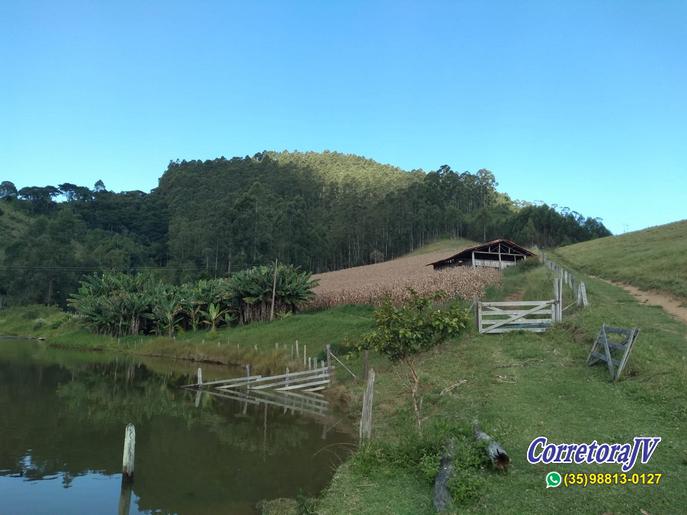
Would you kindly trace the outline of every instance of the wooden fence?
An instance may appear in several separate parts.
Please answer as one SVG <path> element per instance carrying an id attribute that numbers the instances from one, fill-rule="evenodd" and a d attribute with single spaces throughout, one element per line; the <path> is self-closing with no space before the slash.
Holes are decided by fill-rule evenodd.
<path id="1" fill-rule="evenodd" d="M 202 380 L 202 374 L 199 368 L 198 379 L 196 383 L 185 385 L 186 388 L 210 388 L 222 391 L 233 389 L 262 390 L 268 389 L 282 392 L 291 391 L 314 392 L 322 390 L 331 383 L 331 374 L 334 366 L 323 366 L 319 368 L 291 373 L 287 369 L 285 374 L 269 376 L 255 375 L 248 375 L 241 377 L 204 382 Z"/>
<path id="2" fill-rule="evenodd" d="M 571 272 L 557 263 L 549 259 L 542 254 L 542 260 L 545 266 L 551 270 L 554 274 L 555 278 L 559 280 L 559 286 L 560 290 L 556 298 L 562 297 L 562 289 L 563 285 L 567 285 L 572 291 L 575 298 L 575 304 L 578 306 L 585 307 L 589 306 L 589 302 L 585 283 L 578 280 L 576 276 Z M 567 306 L 566 308 L 562 308 L 561 312 L 569 306 Z"/>
<path id="3" fill-rule="evenodd" d="M 558 303 L 554 300 L 544 300 L 542 301 L 510 301 L 488 302 L 477 302 L 477 322 L 480 333 L 501 333 L 519 330 L 524 330 L 534 332 L 542 332 L 548 329 L 556 319 Z"/>

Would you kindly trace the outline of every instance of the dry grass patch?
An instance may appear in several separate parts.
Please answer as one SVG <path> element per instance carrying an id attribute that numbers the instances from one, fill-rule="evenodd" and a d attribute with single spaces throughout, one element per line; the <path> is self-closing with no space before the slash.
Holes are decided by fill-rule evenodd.
<path id="1" fill-rule="evenodd" d="M 497 270 L 487 269 L 473 269 L 469 267 L 456 267 L 436 272 L 428 263 L 447 257 L 458 252 L 460 248 L 452 250 L 443 250 L 425 254 L 404 257 L 381 263 L 314 275 L 313 278 L 319 280 L 319 284 L 314 290 L 316 296 L 309 306 L 318 309 L 343 304 L 379 304 L 386 295 L 390 295 L 395 301 L 401 301 L 408 297 L 408 288 L 412 288 L 421 294 L 431 293 L 442 290 L 454 297 L 469 299 L 482 294 L 487 286 L 499 282 L 500 274 Z"/>

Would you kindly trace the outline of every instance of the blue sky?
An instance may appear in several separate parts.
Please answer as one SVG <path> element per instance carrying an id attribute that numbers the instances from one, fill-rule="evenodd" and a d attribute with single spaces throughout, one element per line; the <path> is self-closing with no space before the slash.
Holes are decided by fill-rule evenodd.
<path id="1" fill-rule="evenodd" d="M 112 190 L 154 188 L 170 159 L 200 159 L 249 155 L 262 150 L 334 150 L 358 154 L 408 169 L 433 170 L 445 163 L 460 171 L 487 168 L 495 173 L 502 189 L 516 199 L 541 200 L 602 218 L 614 233 L 687 218 L 687 1 L 402 2 L 339 1 L 139 2 L 3 1 L 0 5 L 0 180 L 11 180 L 19 186 L 73 182 L 90 186 L 99 178 Z"/>

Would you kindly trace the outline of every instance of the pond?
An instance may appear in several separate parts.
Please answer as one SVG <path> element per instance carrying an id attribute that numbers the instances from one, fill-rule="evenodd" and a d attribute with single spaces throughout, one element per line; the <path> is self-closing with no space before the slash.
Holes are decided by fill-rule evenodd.
<path id="1" fill-rule="evenodd" d="M 147 359 L 143 361 L 97 353 L 78 353 L 47 348 L 42 343 L 0 339 L 0 513 L 18 514 L 141 513 L 219 513 L 258 514 L 257 505 L 263 499 L 317 495 L 328 483 L 334 471 L 352 449 L 352 437 L 343 418 L 331 411 L 317 416 L 282 407 L 277 403 L 243 402 L 178 388 L 194 380 L 195 364 Z M 121 488 L 122 453 L 125 425 L 131 421 L 136 427 L 136 469 L 129 503 Z M 237 375 L 241 372 L 202 366 L 205 379 Z"/>

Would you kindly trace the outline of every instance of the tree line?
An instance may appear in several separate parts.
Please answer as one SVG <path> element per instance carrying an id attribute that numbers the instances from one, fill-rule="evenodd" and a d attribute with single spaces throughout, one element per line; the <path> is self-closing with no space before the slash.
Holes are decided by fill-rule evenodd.
<path id="1" fill-rule="evenodd" d="M 573 211 L 549 206 L 516 203 L 497 189 L 497 181 L 492 171 L 458 172 L 446 165 L 433 172 L 407 171 L 357 156 L 331 152 L 262 152 L 253 156 L 170 162 L 157 187 L 149 192 L 136 191 L 112 192 L 100 181 L 90 188 L 71 183 L 18 189 L 8 181 L 0 183 L 0 295 L 15 303 L 39 302 L 65 304 L 69 294 L 75 291 L 84 272 L 92 270 L 149 271 L 173 284 L 220 277 L 254 266 L 271 263 L 276 258 L 311 272 L 328 271 L 397 257 L 440 237 L 460 237 L 481 241 L 504 236 L 525 245 L 553 246 L 577 242 L 610 234 L 599 219 L 585 217 Z"/>

